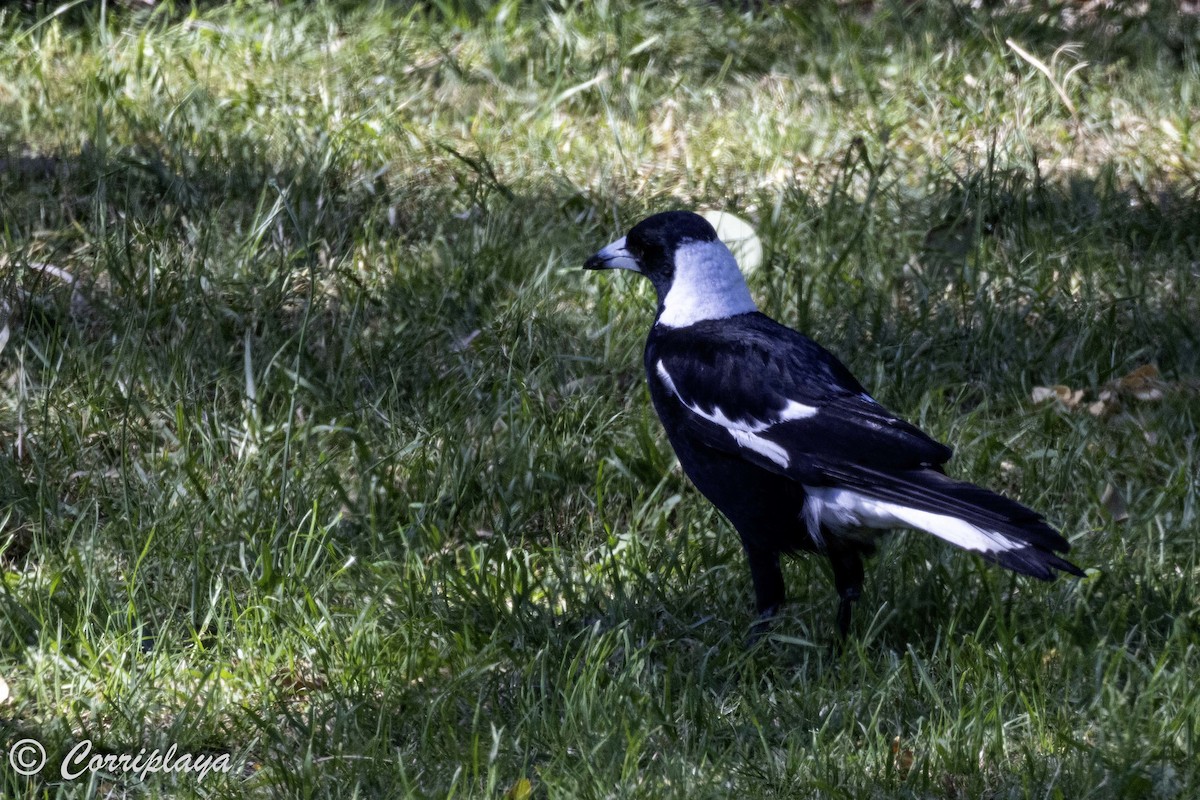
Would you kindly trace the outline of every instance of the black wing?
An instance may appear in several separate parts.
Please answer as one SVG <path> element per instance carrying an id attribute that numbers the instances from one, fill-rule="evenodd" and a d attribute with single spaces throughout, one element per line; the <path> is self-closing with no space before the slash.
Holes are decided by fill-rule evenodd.
<path id="1" fill-rule="evenodd" d="M 953 452 L 875 402 L 846 368 L 832 354 L 804 336 L 758 313 L 695 325 L 682 330 L 654 330 L 647 344 L 646 364 L 656 401 L 673 409 L 687 434 L 709 447 L 739 455 L 750 462 L 793 479 L 820 484 L 851 465 L 874 472 L 941 467 Z"/>

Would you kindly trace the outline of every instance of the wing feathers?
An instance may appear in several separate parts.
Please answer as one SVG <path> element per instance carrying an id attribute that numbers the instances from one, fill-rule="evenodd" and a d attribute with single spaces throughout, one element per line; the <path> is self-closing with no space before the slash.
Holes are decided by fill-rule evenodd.
<path id="1" fill-rule="evenodd" d="M 781 409 L 770 414 L 762 420 L 725 411 L 717 404 L 706 409 L 698 403 L 691 403 L 681 394 L 663 360 L 658 360 L 655 370 L 667 391 L 692 415 L 729 434 L 737 445 L 769 460 L 782 469 L 787 469 L 791 463 L 788 449 L 782 444 L 759 435 L 783 423 L 812 417 L 818 413 L 818 408 L 788 399 Z M 709 435 L 716 431 L 710 430 Z"/>

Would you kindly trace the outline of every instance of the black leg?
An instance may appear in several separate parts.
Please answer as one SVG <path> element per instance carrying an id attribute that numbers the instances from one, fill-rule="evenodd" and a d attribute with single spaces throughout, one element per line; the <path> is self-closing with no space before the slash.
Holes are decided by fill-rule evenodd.
<path id="1" fill-rule="evenodd" d="M 747 550 L 753 584 L 755 590 L 758 615 L 752 626 L 748 644 L 753 646 L 769 628 L 771 619 L 779 610 L 785 599 L 785 591 L 778 553 Z"/>
<path id="2" fill-rule="evenodd" d="M 851 619 L 853 602 L 860 598 L 860 591 L 851 589 L 840 595 L 841 598 L 839 604 L 837 618 L 837 625 L 841 640 L 845 640 L 848 636 Z"/>
<path id="3" fill-rule="evenodd" d="M 747 550 L 752 579 L 756 596 L 756 607 L 761 617 L 771 617 L 785 601 L 785 591 L 778 553 L 755 550 Z"/>
<path id="4" fill-rule="evenodd" d="M 848 635 L 852 612 L 852 604 L 860 598 L 864 577 L 862 560 L 858 551 L 852 547 L 832 545 L 833 538 L 829 537 L 826 541 L 831 541 L 829 553 L 833 570 L 836 589 L 840 599 L 837 616 L 837 625 L 840 636 L 843 641 Z"/>

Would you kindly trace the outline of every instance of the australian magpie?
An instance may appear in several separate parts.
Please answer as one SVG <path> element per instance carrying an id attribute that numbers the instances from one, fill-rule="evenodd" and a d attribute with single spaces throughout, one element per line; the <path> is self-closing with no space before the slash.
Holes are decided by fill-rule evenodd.
<path id="1" fill-rule="evenodd" d="M 872 554 L 879 529 L 908 528 L 921 530 L 1022 574 L 1049 581 L 1058 570 L 1081 576 L 1079 568 L 1055 554 L 1069 550 L 1069 543 L 1033 510 L 981 487 L 948 477 L 943 470 L 953 451 L 878 404 L 841 362 L 816 342 L 758 312 L 735 259 L 708 222 L 691 212 L 673 211 L 650 216 L 587 260 L 585 269 L 627 269 L 647 276 L 657 292 L 657 315 L 645 345 L 644 360 L 652 402 L 687 477 L 736 527 L 748 558 L 761 621 L 769 619 L 786 599 L 779 555 L 804 551 L 823 553 L 830 559 L 839 602 L 836 625 L 844 638 L 864 579 L 862 557 Z"/>

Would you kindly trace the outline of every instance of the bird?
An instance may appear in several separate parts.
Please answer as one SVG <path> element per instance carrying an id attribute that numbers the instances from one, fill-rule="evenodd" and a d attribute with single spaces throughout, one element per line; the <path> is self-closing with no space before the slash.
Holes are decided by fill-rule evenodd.
<path id="1" fill-rule="evenodd" d="M 815 341 L 760 312 L 732 253 L 705 219 L 690 211 L 674 210 L 650 215 L 586 260 L 585 270 L 628 270 L 648 277 L 657 294 L 657 311 L 643 350 L 650 399 L 685 475 L 737 530 L 749 565 L 757 612 L 752 632 L 767 626 L 787 599 L 780 557 L 809 552 L 828 557 L 838 598 L 836 626 L 842 640 L 849 634 L 853 604 L 862 597 L 865 557 L 873 555 L 879 536 L 895 528 L 920 530 L 1020 574 L 1051 581 L 1061 572 L 1083 577 L 1084 572 L 1061 556 L 1071 549 L 1067 540 L 1036 511 L 997 493 L 945 474 L 952 450 L 878 403 L 842 362 Z"/>

